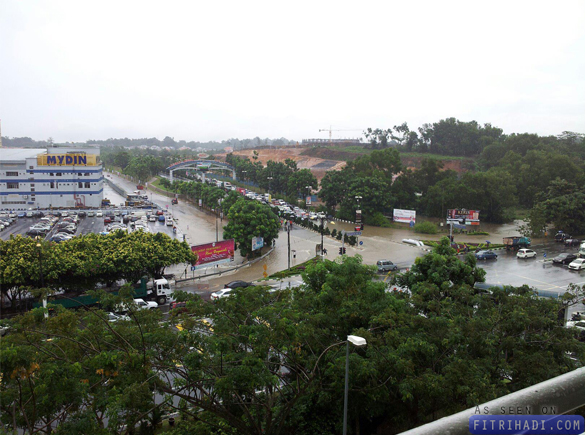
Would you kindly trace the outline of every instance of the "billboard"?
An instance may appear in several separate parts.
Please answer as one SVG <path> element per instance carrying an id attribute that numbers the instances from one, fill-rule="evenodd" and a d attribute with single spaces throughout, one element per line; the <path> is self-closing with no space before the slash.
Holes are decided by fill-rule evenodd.
<path id="1" fill-rule="evenodd" d="M 312 199 L 310 195 L 309 194 L 306 198 L 306 203 L 307 207 L 309 205 L 311 205 L 311 199 Z"/>
<path id="2" fill-rule="evenodd" d="M 479 216 L 480 210 L 454 209 L 449 209 L 447 213 L 447 222 L 455 222 L 459 224 L 474 225 L 479 225 L 480 221 Z"/>
<path id="3" fill-rule="evenodd" d="M 37 166 L 72 166 L 76 165 L 91 166 L 99 165 L 99 156 L 91 154 L 81 153 L 66 153 L 62 154 L 42 154 L 37 156 Z"/>
<path id="4" fill-rule="evenodd" d="M 360 210 L 356 210 L 356 218 L 355 223 L 357 224 L 361 224 L 362 220 L 362 211 Z"/>
<path id="5" fill-rule="evenodd" d="M 405 223 L 409 224 L 412 222 L 413 224 L 416 223 L 416 211 L 414 210 L 394 209 L 393 212 L 393 220 L 394 222 Z"/>
<path id="6" fill-rule="evenodd" d="M 261 249 L 264 245 L 264 241 L 263 237 L 259 236 L 258 237 L 254 237 L 252 240 L 252 250 L 254 251 L 258 249 Z"/>
<path id="7" fill-rule="evenodd" d="M 197 257 L 194 266 L 195 269 L 214 266 L 219 264 L 228 263 L 234 260 L 235 246 L 234 239 L 216 242 L 193 246 L 191 248 L 193 252 Z"/>

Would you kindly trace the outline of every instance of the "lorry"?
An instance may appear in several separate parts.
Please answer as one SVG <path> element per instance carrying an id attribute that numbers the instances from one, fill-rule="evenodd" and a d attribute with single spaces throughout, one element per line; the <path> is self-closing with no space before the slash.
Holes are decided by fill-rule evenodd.
<path id="1" fill-rule="evenodd" d="M 508 251 L 511 250 L 517 251 L 520 249 L 529 247 L 531 244 L 530 238 L 521 236 L 512 236 L 503 238 L 503 243 Z"/>
<path id="2" fill-rule="evenodd" d="M 581 243 L 578 253 L 579 257 L 581 258 L 585 258 L 585 243 Z"/>
<path id="3" fill-rule="evenodd" d="M 167 278 L 156 279 L 151 281 L 144 276 L 135 287 L 133 297 L 143 299 L 147 301 L 154 301 L 160 305 L 164 305 L 167 301 L 172 299 L 173 292 L 171 284 Z M 76 308 L 89 307 L 98 305 L 98 301 L 94 296 L 87 294 L 78 295 L 62 294 L 49 297 L 48 303 L 61 305 L 66 308 Z M 43 306 L 41 299 L 33 304 L 35 308 Z M 115 289 L 105 289 L 115 295 L 118 294 L 119 288 Z"/>

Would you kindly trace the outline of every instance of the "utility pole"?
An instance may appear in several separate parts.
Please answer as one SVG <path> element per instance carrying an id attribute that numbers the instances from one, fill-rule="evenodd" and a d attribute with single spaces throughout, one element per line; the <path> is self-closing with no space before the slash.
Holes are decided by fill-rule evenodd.
<path id="1" fill-rule="evenodd" d="M 287 226 L 287 230 L 288 246 L 288 269 L 292 268 L 291 267 L 291 258 L 290 239 L 290 221 Z"/>

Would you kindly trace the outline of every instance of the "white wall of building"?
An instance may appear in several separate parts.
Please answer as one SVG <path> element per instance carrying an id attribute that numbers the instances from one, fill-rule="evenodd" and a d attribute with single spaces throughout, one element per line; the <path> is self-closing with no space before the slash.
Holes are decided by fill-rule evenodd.
<path id="1" fill-rule="evenodd" d="M 22 210 L 26 209 L 71 208 L 87 208 L 100 207 L 103 196 L 103 169 L 99 156 L 99 148 L 59 148 L 37 149 L 14 149 L 2 148 L 0 152 L 0 209 L 13 209 Z"/>

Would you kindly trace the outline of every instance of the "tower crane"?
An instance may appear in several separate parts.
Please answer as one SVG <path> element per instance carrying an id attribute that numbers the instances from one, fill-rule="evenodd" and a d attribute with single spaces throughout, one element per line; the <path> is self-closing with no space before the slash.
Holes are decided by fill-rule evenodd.
<path id="1" fill-rule="evenodd" d="M 319 129 L 319 132 L 329 132 L 329 140 L 330 146 L 332 143 L 332 132 L 335 131 L 363 131 L 359 129 L 333 129 L 332 130 L 331 125 L 329 129 Z"/>

